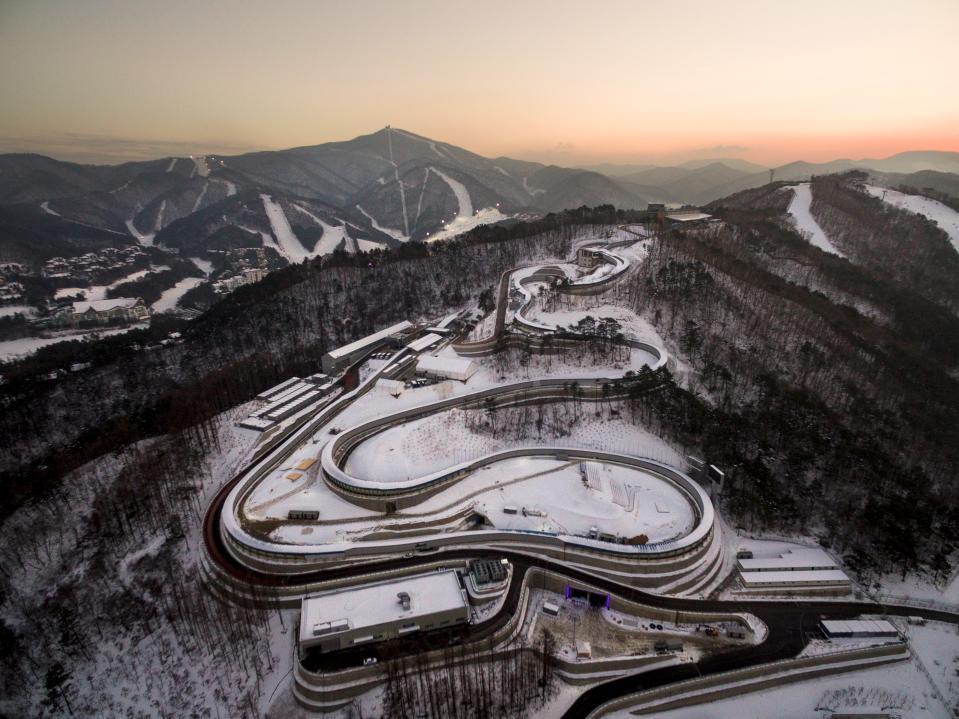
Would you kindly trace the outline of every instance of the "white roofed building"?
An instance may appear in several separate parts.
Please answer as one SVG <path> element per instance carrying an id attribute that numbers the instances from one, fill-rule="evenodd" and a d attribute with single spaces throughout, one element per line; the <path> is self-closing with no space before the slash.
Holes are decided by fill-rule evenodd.
<path id="1" fill-rule="evenodd" d="M 311 649 L 328 652 L 364 644 L 372 643 L 467 622 L 469 618 L 469 607 L 465 592 L 455 571 L 447 570 L 385 581 L 308 596 L 302 601 L 299 638 L 300 651 Z"/>
<path id="2" fill-rule="evenodd" d="M 413 325 L 408 321 L 403 321 L 360 339 L 326 353 L 322 358 L 323 372 L 329 375 L 335 375 L 366 354 L 389 341 L 393 337 L 410 329 Z"/>
<path id="3" fill-rule="evenodd" d="M 109 299 L 74 302 L 70 311 L 64 315 L 64 323 L 76 325 L 115 324 L 143 321 L 149 319 L 150 311 L 141 298 L 115 298 Z"/>
<path id="4" fill-rule="evenodd" d="M 434 378 L 467 381 L 478 369 L 476 363 L 469 359 L 454 357 L 423 355 L 418 358 L 416 373 L 421 375 Z"/>

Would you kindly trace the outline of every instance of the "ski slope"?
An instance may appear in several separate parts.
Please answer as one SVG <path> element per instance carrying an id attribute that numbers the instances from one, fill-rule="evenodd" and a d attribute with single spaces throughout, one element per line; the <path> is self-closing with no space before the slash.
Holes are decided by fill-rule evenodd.
<path id="1" fill-rule="evenodd" d="M 346 225 L 334 226 L 327 223 L 300 205 L 294 203 L 293 205 L 297 210 L 311 218 L 315 222 L 322 228 L 322 235 L 315 245 L 312 254 L 326 255 L 331 253 L 336 249 L 340 242 L 344 242 L 348 252 L 351 244 Z"/>
<path id="2" fill-rule="evenodd" d="M 953 247 L 959 252 L 959 213 L 948 206 L 936 200 L 920 195 L 910 195 L 894 190 L 870 185 L 866 185 L 866 191 L 870 194 L 897 208 L 924 216 L 939 226 L 948 236 Z"/>
<path id="3" fill-rule="evenodd" d="M 178 282 L 172 287 L 164 291 L 156 302 L 151 306 L 151 310 L 155 313 L 173 310 L 177 305 L 179 301 L 186 292 L 204 282 L 204 278 L 188 277 Z"/>
<path id="4" fill-rule="evenodd" d="M 811 214 L 812 191 L 809 183 L 802 183 L 793 187 L 794 196 L 789 206 L 788 211 L 800 233 L 813 245 L 825 251 L 841 257 L 845 256 L 830 240 Z"/>
<path id="5" fill-rule="evenodd" d="M 407 242 L 410 238 L 398 230 L 381 226 L 374 217 L 364 210 L 361 206 L 357 204 L 356 207 L 364 216 L 368 218 L 373 228 L 380 231 L 401 242 Z"/>
<path id="6" fill-rule="evenodd" d="M 299 263 L 312 255 L 302 244 L 296 236 L 281 206 L 272 199 L 270 195 L 261 192 L 260 196 L 280 252 L 292 263 Z M 324 227 L 324 235 L 321 241 L 326 238 L 326 232 Z"/>
<path id="7" fill-rule="evenodd" d="M 438 232 L 429 234 L 424 241 L 431 242 L 451 238 L 466 232 L 480 225 L 498 222 L 508 218 L 497 208 L 485 208 L 474 212 L 472 200 L 466 187 L 460 182 L 434 167 L 428 169 L 444 181 L 455 195 L 458 205 L 457 215 L 450 221 L 445 223 L 443 229 Z"/>

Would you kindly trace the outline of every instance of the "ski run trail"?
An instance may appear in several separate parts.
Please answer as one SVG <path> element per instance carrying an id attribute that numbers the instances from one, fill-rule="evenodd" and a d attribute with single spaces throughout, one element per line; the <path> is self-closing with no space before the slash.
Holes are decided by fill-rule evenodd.
<path id="1" fill-rule="evenodd" d="M 348 252 L 355 251 L 355 245 L 348 233 L 347 225 L 333 226 L 327 223 L 299 204 L 293 203 L 293 207 L 313 220 L 322 228 L 322 235 L 313 248 L 313 254 L 327 255 L 333 252 L 342 240 Z"/>
<path id="2" fill-rule="evenodd" d="M 788 212 L 792 217 L 797 228 L 803 236 L 807 238 L 811 244 L 827 252 L 843 257 L 845 256 L 830 240 L 811 214 L 812 191 L 809 183 L 802 183 L 793 187 L 794 196 L 788 208 Z"/>
<path id="3" fill-rule="evenodd" d="M 401 242 L 407 242 L 410 238 L 398 230 L 381 226 L 374 217 L 364 210 L 361 206 L 357 204 L 356 207 L 370 222 L 373 228 L 388 235 Z"/>
<path id="4" fill-rule="evenodd" d="M 959 212 L 936 200 L 920 195 L 910 195 L 894 190 L 870 185 L 866 185 L 867 192 L 873 196 L 881 199 L 885 202 L 900 209 L 924 216 L 937 225 L 947 234 L 953 247 L 959 252 Z"/>
<path id="5" fill-rule="evenodd" d="M 260 197 L 281 253 L 294 265 L 313 255 L 302 244 L 294 233 L 286 216 L 281 206 L 267 194 L 261 193 Z M 327 234 L 324 230 L 324 239 Z"/>
<path id="6" fill-rule="evenodd" d="M 404 230 L 406 235 L 409 236 L 410 232 L 406 200 L 404 187 L 399 175 L 397 166 L 394 160 L 392 145 L 392 129 L 389 127 L 387 132 L 390 161 L 394 168 L 394 175 L 399 188 L 404 220 Z"/>

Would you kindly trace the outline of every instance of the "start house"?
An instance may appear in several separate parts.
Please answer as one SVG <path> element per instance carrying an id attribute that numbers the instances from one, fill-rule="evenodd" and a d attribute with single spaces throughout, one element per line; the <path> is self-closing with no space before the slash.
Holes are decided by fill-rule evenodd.
<path id="1" fill-rule="evenodd" d="M 465 592 L 455 571 L 447 570 L 386 581 L 309 596 L 303 600 L 301 608 L 299 643 L 301 651 L 312 649 L 329 652 L 357 645 L 381 641 L 467 622 L 469 618 L 469 609 Z"/>

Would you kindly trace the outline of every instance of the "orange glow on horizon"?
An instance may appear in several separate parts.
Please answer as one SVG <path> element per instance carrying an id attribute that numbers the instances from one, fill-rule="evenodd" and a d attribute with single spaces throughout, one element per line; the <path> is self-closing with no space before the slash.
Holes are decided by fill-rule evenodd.
<path id="1" fill-rule="evenodd" d="M 959 59 L 959 3 L 954 0 L 860 0 L 757 3 L 752 0 L 677 0 L 671 3 L 608 0 L 586 5 L 572 0 L 472 3 L 432 0 L 406 4 L 375 0 L 351 4 L 288 0 L 267 6 L 254 0 L 148 3 L 51 0 L 0 5 L 0 151 L 37 151 L 56 156 L 114 161 L 195 152 L 230 154 L 255 149 L 278 149 L 347 139 L 391 125 L 493 157 L 500 155 L 570 165 L 598 162 L 667 162 L 735 156 L 766 165 L 886 156 L 908 150 L 959 150 L 959 95 L 953 91 Z"/>

